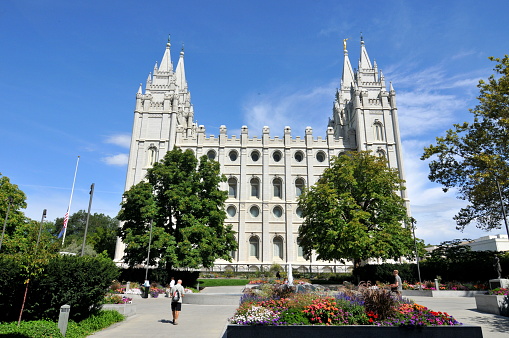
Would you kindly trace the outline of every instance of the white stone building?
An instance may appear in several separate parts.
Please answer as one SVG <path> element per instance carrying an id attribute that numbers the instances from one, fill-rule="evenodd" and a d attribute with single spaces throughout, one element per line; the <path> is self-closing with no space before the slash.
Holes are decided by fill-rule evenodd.
<path id="1" fill-rule="evenodd" d="M 291 127 L 285 127 L 281 137 L 271 135 L 270 127 L 263 127 L 261 138 L 249 136 L 249 129 L 244 125 L 239 136 L 228 135 L 226 126 L 221 126 L 217 137 L 207 135 L 204 127 L 196 124 L 184 67 L 184 54 L 182 50 L 175 71 L 170 57 L 170 42 L 168 41 L 161 63 L 156 65 L 148 77 L 144 92 L 141 84 L 136 96 L 136 105 L 125 189 L 141 181 L 152 164 L 175 146 L 193 151 L 197 157 L 205 155 L 220 162 L 222 174 L 228 177 L 222 188 L 229 191 L 225 206 L 227 221 L 237 233 L 239 249 L 233 255 L 233 262 L 216 261 L 216 269 L 224 269 L 227 265 L 240 270 L 256 270 L 274 263 L 285 264 L 289 263 L 303 271 L 337 272 L 344 271 L 345 266 L 336 262 L 316 261 L 316 257 L 304 257 L 298 243 L 298 228 L 302 221 L 297 203 L 297 199 L 303 188 L 315 184 L 325 168 L 329 167 L 331 157 L 349 150 L 370 150 L 377 155 L 387 157 L 390 167 L 399 169 L 400 176 L 404 179 L 402 154 L 395 92 L 391 84 L 388 91 L 384 76 L 375 63 L 371 63 L 361 37 L 359 67 L 354 70 L 351 65 L 345 43 L 343 72 L 333 104 L 333 115 L 320 134 L 325 133 L 325 137 L 319 137 L 309 126 L 304 132 L 304 136 L 293 136 Z M 116 260 L 121 260 L 123 253 L 123 244 L 119 241 L 116 252 Z M 404 191 L 402 196 L 409 204 Z"/>
<path id="2" fill-rule="evenodd" d="M 509 251 L 509 242 L 508 235 L 499 234 L 497 235 L 491 235 L 483 236 L 465 244 L 466 245 L 470 246 L 472 251 Z"/>

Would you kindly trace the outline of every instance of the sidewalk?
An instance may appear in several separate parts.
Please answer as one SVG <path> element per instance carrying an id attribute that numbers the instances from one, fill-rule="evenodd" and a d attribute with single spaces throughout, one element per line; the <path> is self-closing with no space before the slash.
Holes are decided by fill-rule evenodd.
<path id="1" fill-rule="evenodd" d="M 178 338 L 188 338 L 192 337 L 217 338 L 222 336 L 228 318 L 233 315 L 238 305 L 209 305 L 183 304 L 179 319 L 179 325 L 173 325 L 171 322 L 172 318 L 170 304 L 170 299 L 165 297 L 144 299 L 138 296 L 135 296 L 132 303 L 136 305 L 136 315 L 129 317 L 123 322 L 114 325 L 106 329 L 89 336 L 93 338 L 143 337 L 146 338 L 150 337 L 159 338 L 167 337 Z M 233 287 L 210 287 L 203 290 L 202 293 L 241 293 L 244 287 L 242 286 L 235 286 Z"/>
<path id="2" fill-rule="evenodd" d="M 170 299 L 164 297 L 143 299 L 139 297 L 134 297 L 133 302 L 136 306 L 137 314 L 118 324 L 96 333 L 89 337 L 96 338 L 105 337 L 109 338 L 126 337 L 156 337 L 188 338 L 193 337 L 220 338 L 227 323 L 227 319 L 233 315 L 238 305 L 211 305 L 183 304 L 179 320 L 179 325 L 173 325 L 170 307 Z M 509 337 L 509 318 L 476 311 L 475 297 L 408 297 L 417 303 L 436 311 L 446 312 L 463 324 L 481 326 L 484 338 L 496 338 Z M 242 292 L 243 286 L 234 286 L 232 287 L 211 287 L 204 289 L 202 293 L 238 294 Z"/>
<path id="3" fill-rule="evenodd" d="M 427 307 L 435 311 L 447 312 L 448 314 L 453 316 L 456 320 L 466 325 L 472 325 L 481 326 L 484 338 L 505 338 L 509 337 L 509 317 L 500 316 L 477 311 L 475 301 L 475 297 L 405 297 L 412 300 L 416 303 Z"/>

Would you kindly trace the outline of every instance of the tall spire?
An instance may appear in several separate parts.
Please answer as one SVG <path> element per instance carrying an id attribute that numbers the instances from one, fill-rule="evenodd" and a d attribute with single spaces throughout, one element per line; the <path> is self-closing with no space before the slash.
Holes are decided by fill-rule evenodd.
<path id="1" fill-rule="evenodd" d="M 175 73 L 176 79 L 176 83 L 179 87 L 181 91 L 188 87 L 187 86 L 184 63 L 184 45 L 182 45 L 182 49 L 180 53 L 180 57 L 177 65 Z"/>
<path id="2" fill-rule="evenodd" d="M 170 40 L 170 36 L 168 36 L 168 41 L 166 45 L 166 49 L 163 58 L 159 67 L 159 71 L 162 72 L 169 72 L 173 70 L 173 66 L 171 60 L 170 49 L 171 45 Z"/>
<path id="3" fill-rule="evenodd" d="M 361 48 L 359 66 L 361 69 L 358 70 L 365 69 L 371 69 L 372 67 L 368 54 L 366 50 L 362 34 L 361 32 Z"/>
<path id="4" fill-rule="evenodd" d="M 344 55 L 343 72 L 341 82 L 342 80 L 341 89 L 346 89 L 351 88 L 351 87 L 354 82 L 354 75 L 350 61 L 348 55 L 348 51 L 346 48 L 346 41 L 349 39 L 344 39 L 343 42 L 344 51 Z"/>

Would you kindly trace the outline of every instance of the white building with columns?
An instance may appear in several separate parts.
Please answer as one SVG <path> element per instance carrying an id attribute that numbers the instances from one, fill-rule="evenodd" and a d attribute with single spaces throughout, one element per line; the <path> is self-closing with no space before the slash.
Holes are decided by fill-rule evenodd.
<path id="1" fill-rule="evenodd" d="M 141 85 L 136 95 L 136 103 L 125 190 L 144 179 L 147 169 L 175 146 L 185 149 L 190 149 L 199 157 L 206 155 L 220 163 L 221 171 L 228 178 L 221 188 L 228 191 L 228 198 L 225 203 L 226 221 L 237 232 L 238 250 L 232 254 L 233 262 L 216 261 L 216 269 L 223 269 L 229 266 L 236 270 L 258 270 L 276 263 L 284 265 L 290 263 L 301 271 L 332 272 L 344 272 L 345 265 L 332 261 L 317 261 L 315 256 L 305 258 L 299 246 L 298 229 L 303 220 L 296 201 L 302 190 L 315 184 L 322 173 L 328 167 L 332 157 L 347 151 L 371 150 L 376 155 L 387 157 L 390 167 L 399 169 L 400 177 L 404 179 L 402 154 L 395 92 L 391 83 L 388 88 L 383 74 L 376 64 L 370 61 L 364 42 L 361 38 L 359 59 L 357 69 L 352 69 L 345 42 L 343 72 L 336 93 L 330 93 L 333 104 L 333 114 L 328 125 L 317 133 L 308 126 L 302 136 L 294 136 L 290 127 L 285 127 L 282 136 L 274 136 L 268 127 L 263 128 L 261 138 L 249 136 L 248 127 L 242 126 L 240 136 L 229 135 L 225 124 L 220 127 L 218 136 L 208 136 L 204 127 L 196 124 L 184 67 L 184 54 L 182 50 L 175 70 L 170 57 L 170 42 L 168 41 L 161 63 L 156 65 L 148 77 L 144 91 Z M 124 249 L 120 240 L 117 244 L 115 259 L 121 261 Z M 410 207 L 404 190 L 402 196 Z"/>

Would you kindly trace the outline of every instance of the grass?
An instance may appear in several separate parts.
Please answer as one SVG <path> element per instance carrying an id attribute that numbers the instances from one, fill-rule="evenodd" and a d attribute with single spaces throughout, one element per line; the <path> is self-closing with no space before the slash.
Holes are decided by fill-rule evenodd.
<path id="1" fill-rule="evenodd" d="M 238 286 L 245 285 L 249 283 L 249 279 L 222 279 L 218 278 L 210 279 L 200 279 L 202 278 L 198 279 L 198 280 L 200 288 L 218 286 Z"/>

